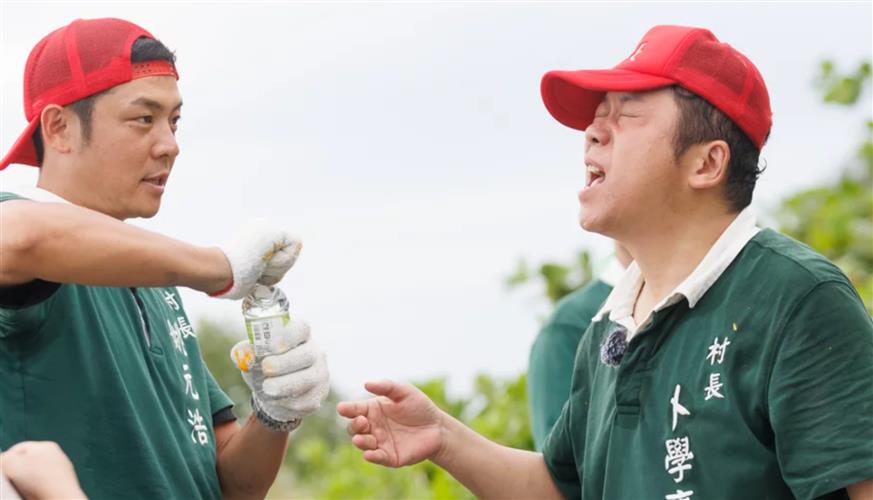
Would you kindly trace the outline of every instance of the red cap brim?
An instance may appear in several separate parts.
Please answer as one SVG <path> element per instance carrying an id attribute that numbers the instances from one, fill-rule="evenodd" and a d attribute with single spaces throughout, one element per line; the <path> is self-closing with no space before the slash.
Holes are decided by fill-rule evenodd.
<path id="1" fill-rule="evenodd" d="M 11 164 L 24 164 L 38 167 L 39 163 L 37 157 L 36 150 L 32 138 L 34 132 L 40 122 L 40 115 L 38 114 L 29 123 L 23 132 L 18 138 L 8 153 L 0 161 L 0 170 L 4 169 Z"/>
<path id="2" fill-rule="evenodd" d="M 544 103 L 551 115 L 562 124 L 572 128 L 584 131 L 593 121 L 595 110 L 602 100 L 605 92 L 612 91 L 639 91 L 650 90 L 675 84 L 675 81 L 664 77 L 620 69 L 601 70 L 551 71 L 544 75 L 541 84 L 541 92 Z"/>

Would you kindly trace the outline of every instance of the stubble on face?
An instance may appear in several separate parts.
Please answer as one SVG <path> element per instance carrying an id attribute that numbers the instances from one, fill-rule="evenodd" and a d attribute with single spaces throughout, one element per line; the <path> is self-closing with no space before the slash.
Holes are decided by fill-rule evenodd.
<path id="1" fill-rule="evenodd" d="M 622 240 L 630 234 L 639 233 L 663 224 L 665 215 L 675 212 L 673 196 L 677 187 L 679 171 L 673 154 L 672 143 L 678 111 L 669 88 L 651 91 L 631 93 L 608 93 L 599 108 L 594 122 L 586 133 L 586 162 L 592 162 L 602 168 L 605 178 L 597 185 L 587 188 L 580 193 L 580 223 L 584 229 Z"/>
<path id="2" fill-rule="evenodd" d="M 166 182 L 179 151 L 174 136 L 181 105 L 181 101 L 175 79 L 166 75 L 135 80 L 116 87 L 95 101 L 91 119 L 91 133 L 86 142 L 83 137 L 74 162 L 78 189 L 83 192 L 82 198 L 88 200 L 86 206 L 121 220 L 136 217 L 152 217 L 158 212 Z"/>

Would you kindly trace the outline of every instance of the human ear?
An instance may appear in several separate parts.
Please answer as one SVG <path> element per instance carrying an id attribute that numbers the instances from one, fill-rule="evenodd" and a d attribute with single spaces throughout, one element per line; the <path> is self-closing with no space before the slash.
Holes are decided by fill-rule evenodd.
<path id="1" fill-rule="evenodd" d="M 71 112 L 60 106 L 52 104 L 46 107 L 41 113 L 40 118 L 41 131 L 45 152 L 52 151 L 63 154 L 70 153 L 76 143 L 74 139 L 78 140 L 78 135 L 79 125 L 78 120 L 74 119 Z"/>
<path id="2" fill-rule="evenodd" d="M 688 179 L 689 185 L 692 189 L 707 189 L 715 187 L 723 183 L 727 176 L 728 167 L 730 160 L 730 148 L 724 140 L 716 140 L 694 145 L 693 152 L 690 158 L 691 166 Z"/>

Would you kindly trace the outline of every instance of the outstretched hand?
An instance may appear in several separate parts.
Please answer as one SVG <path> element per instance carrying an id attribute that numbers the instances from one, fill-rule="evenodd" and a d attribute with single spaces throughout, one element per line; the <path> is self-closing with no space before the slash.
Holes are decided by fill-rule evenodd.
<path id="1" fill-rule="evenodd" d="M 365 383 L 366 390 L 378 397 L 354 402 L 340 402 L 337 407 L 338 414 L 350 419 L 347 429 L 355 446 L 363 451 L 363 458 L 369 462 L 390 467 L 399 467 L 414 464 L 434 457 L 443 447 L 444 413 L 421 391 L 410 384 L 401 384 L 388 380 Z"/>

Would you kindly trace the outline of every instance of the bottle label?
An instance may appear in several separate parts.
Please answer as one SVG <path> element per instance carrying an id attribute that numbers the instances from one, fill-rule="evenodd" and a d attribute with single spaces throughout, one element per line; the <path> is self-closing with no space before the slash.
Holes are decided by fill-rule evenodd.
<path id="1" fill-rule="evenodd" d="M 281 315 L 267 317 L 249 320 L 246 321 L 247 334 L 254 351 L 255 357 L 260 359 L 267 355 L 279 353 L 283 351 L 282 346 L 281 330 L 290 322 L 290 314 L 286 313 Z"/>

